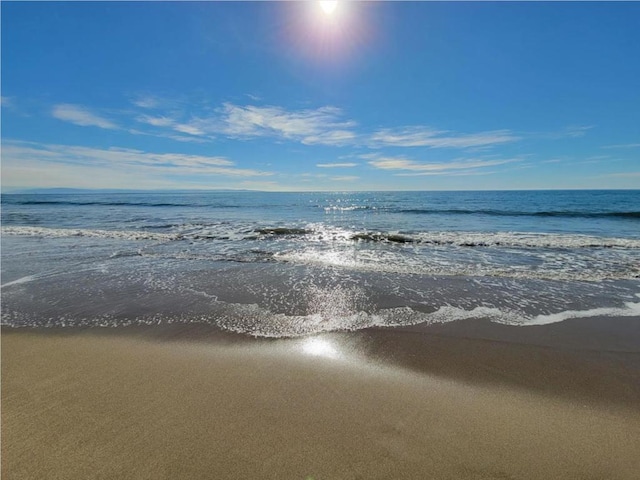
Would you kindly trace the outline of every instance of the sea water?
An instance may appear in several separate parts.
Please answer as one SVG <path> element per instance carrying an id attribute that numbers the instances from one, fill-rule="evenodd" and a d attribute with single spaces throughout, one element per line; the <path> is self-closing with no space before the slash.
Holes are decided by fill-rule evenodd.
<path id="1" fill-rule="evenodd" d="M 2 324 L 16 326 L 113 326 L 183 322 L 207 323 L 229 330 L 264 336 L 293 336 L 329 331 L 483 318 L 507 324 L 524 326 L 597 316 L 640 316 L 640 191 L 563 191 L 274 193 L 238 191 L 147 193 L 2 194 Z"/>

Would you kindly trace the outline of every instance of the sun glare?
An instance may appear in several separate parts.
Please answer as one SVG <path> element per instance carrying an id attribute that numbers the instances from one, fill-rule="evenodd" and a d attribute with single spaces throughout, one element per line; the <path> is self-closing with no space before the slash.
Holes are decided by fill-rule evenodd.
<path id="1" fill-rule="evenodd" d="M 328 16 L 330 16 L 335 12 L 337 5 L 338 1 L 319 1 L 320 7 L 324 13 Z"/>
<path id="2" fill-rule="evenodd" d="M 286 48 L 292 48 L 302 56 L 316 64 L 328 68 L 338 68 L 343 69 L 351 66 L 354 55 L 372 39 L 372 26 L 367 21 L 372 10 L 376 8 L 367 2 L 349 2 L 339 1 L 295 2 L 279 2 L 287 18 L 283 24 L 287 27 L 283 30 L 285 34 Z"/>
<path id="3" fill-rule="evenodd" d="M 338 350 L 327 340 L 319 338 L 309 338 L 305 339 L 302 345 L 302 349 L 305 354 L 313 356 L 317 356 L 329 358 L 337 358 L 339 354 Z"/>

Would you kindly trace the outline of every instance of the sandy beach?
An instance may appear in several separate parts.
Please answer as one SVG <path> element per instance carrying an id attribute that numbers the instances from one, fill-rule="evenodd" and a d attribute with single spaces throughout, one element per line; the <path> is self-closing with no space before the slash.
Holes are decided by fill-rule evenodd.
<path id="1" fill-rule="evenodd" d="M 633 479 L 640 469 L 640 369 L 636 327 L 632 318 L 608 324 L 607 335 L 593 336 L 604 324 L 596 319 L 529 329 L 472 322 L 426 327 L 369 330 L 284 340 L 255 339 L 200 326 L 171 326 L 128 329 L 36 330 L 2 328 L 2 474 L 6 479 L 175 478 L 272 478 L 276 479 L 437 478 L 465 479 L 594 478 Z"/>

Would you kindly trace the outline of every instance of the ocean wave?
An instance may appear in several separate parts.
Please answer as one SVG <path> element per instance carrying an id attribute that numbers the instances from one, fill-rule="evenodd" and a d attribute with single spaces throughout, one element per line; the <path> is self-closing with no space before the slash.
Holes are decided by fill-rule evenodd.
<path id="1" fill-rule="evenodd" d="M 458 232 L 454 231 L 406 233 L 402 232 L 370 232 L 328 227 L 318 224 L 313 224 L 306 227 L 267 227 L 253 228 L 247 225 L 235 226 L 227 224 L 212 224 L 207 226 L 187 225 L 167 225 L 171 231 L 166 233 L 144 230 L 118 230 L 59 228 L 28 226 L 4 226 L 1 231 L 3 235 L 10 235 L 44 237 L 88 237 L 133 240 L 157 240 L 161 241 L 192 240 L 217 240 L 240 241 L 286 237 L 298 238 L 302 242 L 342 243 L 351 242 L 368 242 L 388 244 L 410 244 L 441 247 L 451 246 L 460 247 L 474 247 L 572 249 L 601 248 L 630 249 L 640 249 L 640 238 L 618 238 L 600 237 L 577 234 L 528 233 L 522 232 Z M 165 226 L 151 226 L 154 231 Z"/>
<path id="2" fill-rule="evenodd" d="M 60 205 L 83 206 L 134 206 L 157 207 L 186 207 L 193 206 L 192 204 L 160 202 L 138 202 L 116 201 L 81 201 L 59 200 L 13 200 L 10 204 L 19 205 Z"/>
<path id="3" fill-rule="evenodd" d="M 314 231 L 303 228 L 277 227 L 272 228 L 263 228 L 255 229 L 255 232 L 264 235 L 305 235 L 309 233 L 313 233 Z"/>
<path id="4" fill-rule="evenodd" d="M 636 211 L 591 212 L 571 211 L 517 211 L 484 209 L 427 209 L 417 208 L 415 209 L 403 209 L 397 210 L 401 213 L 432 215 L 480 215 L 504 217 L 549 217 L 572 218 L 607 218 L 630 219 L 640 219 L 640 212 Z"/>
<path id="5" fill-rule="evenodd" d="M 131 231 L 115 230 L 83 229 L 62 229 L 42 227 L 34 227 L 21 226 L 17 227 L 2 227 L 2 235 L 28 236 L 48 238 L 82 237 L 112 239 L 133 240 L 145 240 L 168 241 L 179 239 L 180 235 L 141 231 L 129 230 Z"/>
<path id="6" fill-rule="evenodd" d="M 357 211 L 364 210 L 381 211 L 385 211 L 389 209 L 383 206 L 361 205 L 355 205 L 343 206 L 333 205 L 331 206 L 322 206 L 325 212 L 329 213 L 330 212 L 340 212 Z"/>
<path id="7" fill-rule="evenodd" d="M 357 241 L 363 241 L 393 243 L 408 243 L 439 246 L 480 247 L 548 248 L 612 248 L 635 249 L 640 248 L 640 239 L 599 237 L 575 234 L 521 233 L 517 232 L 484 232 L 480 233 L 472 232 L 424 232 L 413 234 L 408 234 L 393 232 L 365 232 L 353 234 L 350 238 Z"/>
<path id="8" fill-rule="evenodd" d="M 347 249 L 325 249 L 309 248 L 274 253 L 271 258 L 276 261 L 293 264 L 335 268 L 358 271 L 397 274 L 424 275 L 436 277 L 492 277 L 528 280 L 535 279 L 542 280 L 595 282 L 605 280 L 636 279 L 640 278 L 640 265 L 636 256 L 630 256 L 626 250 L 619 250 L 615 257 L 584 256 L 574 251 L 559 256 L 542 252 L 526 252 L 525 258 L 531 265 L 522 264 L 516 265 L 510 264 L 512 258 L 500 251 L 490 262 L 483 255 L 460 258 L 452 257 L 448 251 L 435 256 L 427 254 L 421 256 L 405 255 L 387 251 L 376 251 L 354 252 Z"/>
<path id="9" fill-rule="evenodd" d="M 621 211 L 591 211 L 569 210 L 542 210 L 538 211 L 522 210 L 506 210 L 487 208 L 442 208 L 428 207 L 406 208 L 382 204 L 378 205 L 366 204 L 328 205 L 316 204 L 313 208 L 321 208 L 327 213 L 369 211 L 415 215 L 456 215 L 504 217 L 538 217 L 577 218 L 590 219 L 605 218 L 625 220 L 640 220 L 640 211 L 635 210 Z M 3 198 L 3 201 L 13 205 L 100 206 L 133 207 L 162 207 L 167 208 L 176 207 L 225 209 L 246 208 L 239 204 L 216 202 L 179 202 L 162 200 L 154 201 L 142 200 L 138 201 L 113 199 L 109 200 L 77 199 L 52 199 L 17 198 L 12 196 Z M 269 205 L 262 205 L 262 207 L 269 207 Z M 251 205 L 252 209 L 257 206 Z"/>
<path id="10" fill-rule="evenodd" d="M 113 206 L 136 207 L 181 207 L 196 208 L 200 207 L 224 209 L 243 208 L 239 205 L 203 203 L 204 204 L 192 203 L 162 202 L 137 201 L 117 201 L 113 200 L 107 201 L 93 201 L 71 200 L 25 200 L 11 199 L 10 204 L 15 205 L 52 205 L 75 206 Z"/>

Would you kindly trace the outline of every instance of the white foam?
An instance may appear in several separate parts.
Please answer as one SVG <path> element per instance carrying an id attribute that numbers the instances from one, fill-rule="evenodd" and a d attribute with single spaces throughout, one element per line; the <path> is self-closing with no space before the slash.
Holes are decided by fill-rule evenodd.
<path id="1" fill-rule="evenodd" d="M 0 288 L 4 288 L 13 285 L 28 283 L 35 280 L 39 278 L 39 276 L 35 275 L 28 275 L 12 281 L 5 283 L 0 286 Z"/>
<path id="2" fill-rule="evenodd" d="M 514 232 L 448 232 L 426 232 L 417 234 L 412 238 L 421 243 L 432 243 L 442 245 L 471 246 L 538 248 L 613 248 L 640 249 L 640 239 L 630 238 L 618 238 L 600 237 L 577 234 L 561 234 Z"/>
<path id="3" fill-rule="evenodd" d="M 567 251 L 554 252 L 539 250 L 513 253 L 496 250 L 489 255 L 486 251 L 478 249 L 469 249 L 465 251 L 415 250 L 411 246 L 407 249 L 385 248 L 357 248 L 353 246 L 346 246 L 327 248 L 323 245 L 316 245 L 274 253 L 272 259 L 287 263 L 344 268 L 363 271 L 442 276 L 496 277 L 507 278 L 585 281 L 600 281 L 606 279 L 637 279 L 640 275 L 640 260 L 637 252 L 633 250 Z M 514 264 L 514 255 L 518 255 L 515 259 L 525 262 L 520 265 Z"/>
<path id="4" fill-rule="evenodd" d="M 306 315 L 295 315 L 275 314 L 256 305 L 228 305 L 232 307 L 239 307 L 246 321 L 236 322 L 230 319 L 221 322 L 219 326 L 238 332 L 267 337 L 295 337 L 333 331 L 350 331 L 373 327 L 397 327 L 421 324 L 428 325 L 475 319 L 485 319 L 495 323 L 519 327 L 544 325 L 561 322 L 568 319 L 576 319 L 600 316 L 613 317 L 640 317 L 640 303 L 626 302 L 623 307 L 604 307 L 585 310 L 570 310 L 544 315 L 529 316 L 520 311 L 502 309 L 494 307 L 478 306 L 468 309 L 447 305 L 443 306 L 432 312 L 423 312 L 407 306 L 384 309 L 369 313 L 364 311 L 347 308 L 339 312 L 331 309 Z M 309 354 L 319 354 L 312 343 L 309 347 Z M 321 346 L 316 349 L 321 350 Z"/>
<path id="5" fill-rule="evenodd" d="M 181 236 L 177 235 L 140 231 L 105 230 L 93 229 L 62 229 L 41 227 L 19 226 L 14 227 L 2 227 L 2 234 L 7 235 L 26 236 L 30 236 L 50 238 L 77 237 L 84 237 L 114 239 L 135 240 L 150 240 L 169 241 L 178 239 Z"/>
<path id="6" fill-rule="evenodd" d="M 579 318 L 584 318 L 604 316 L 613 317 L 631 317 L 636 316 L 640 317 L 640 303 L 626 302 L 624 307 L 604 307 L 587 310 L 570 310 L 548 315 L 539 315 L 526 322 L 525 325 L 543 325 L 561 322 L 568 319 Z"/>

